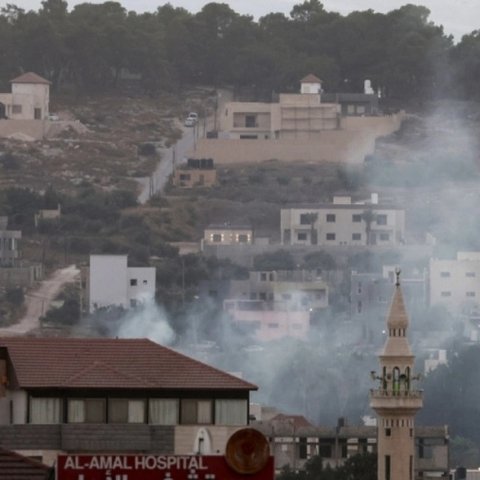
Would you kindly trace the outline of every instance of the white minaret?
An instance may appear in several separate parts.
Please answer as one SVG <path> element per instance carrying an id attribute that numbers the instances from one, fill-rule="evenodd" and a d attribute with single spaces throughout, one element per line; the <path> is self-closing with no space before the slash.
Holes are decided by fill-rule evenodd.
<path id="1" fill-rule="evenodd" d="M 422 391 L 413 388 L 411 381 L 418 380 L 418 376 L 413 375 L 414 362 L 415 358 L 411 351 L 406 335 L 409 322 L 405 307 L 399 280 L 400 271 L 397 269 L 397 279 L 394 294 L 387 321 L 388 335 L 383 351 L 379 357 L 379 361 L 381 370 L 379 375 L 371 371 L 373 379 L 380 381 L 377 389 L 371 389 L 370 404 L 377 414 L 378 436 L 377 442 L 378 462 L 377 480 L 414 480 L 414 447 L 415 443 L 414 432 L 414 417 L 416 413 L 423 406 Z"/>

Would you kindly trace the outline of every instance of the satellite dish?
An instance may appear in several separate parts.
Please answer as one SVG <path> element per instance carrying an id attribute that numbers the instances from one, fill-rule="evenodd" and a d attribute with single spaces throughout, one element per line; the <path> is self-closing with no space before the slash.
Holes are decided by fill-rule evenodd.
<path id="1" fill-rule="evenodd" d="M 257 430 L 250 428 L 244 428 L 234 433 L 229 439 L 227 443 L 225 457 L 228 465 L 236 472 L 240 474 L 253 474 L 262 470 L 267 464 L 270 454 L 269 443 L 265 436 Z"/>

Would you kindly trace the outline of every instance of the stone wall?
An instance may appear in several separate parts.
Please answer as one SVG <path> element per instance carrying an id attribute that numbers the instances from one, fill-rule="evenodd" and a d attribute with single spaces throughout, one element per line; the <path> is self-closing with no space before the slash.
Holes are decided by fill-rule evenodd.
<path id="1" fill-rule="evenodd" d="M 322 131 L 309 138 L 273 139 L 260 139 L 246 140 L 221 138 L 215 139 L 200 139 L 197 143 L 196 149 L 187 153 L 190 158 L 213 158 L 216 164 L 257 163 L 274 159 L 287 162 L 310 162 L 314 163 L 333 162 L 349 164 L 359 164 L 363 163 L 365 156 L 374 153 L 376 138 L 390 134 L 399 129 L 405 114 L 401 113 L 392 116 L 376 117 L 346 117 L 342 119 L 342 128 L 338 130 Z"/>

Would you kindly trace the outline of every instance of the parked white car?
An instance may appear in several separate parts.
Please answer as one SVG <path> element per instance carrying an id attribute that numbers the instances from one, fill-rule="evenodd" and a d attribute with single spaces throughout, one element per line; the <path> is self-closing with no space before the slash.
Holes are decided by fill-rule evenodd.
<path id="1" fill-rule="evenodd" d="M 195 112 L 190 112 L 187 117 L 184 123 L 184 125 L 188 127 L 195 126 L 195 125 L 198 121 L 198 114 Z"/>

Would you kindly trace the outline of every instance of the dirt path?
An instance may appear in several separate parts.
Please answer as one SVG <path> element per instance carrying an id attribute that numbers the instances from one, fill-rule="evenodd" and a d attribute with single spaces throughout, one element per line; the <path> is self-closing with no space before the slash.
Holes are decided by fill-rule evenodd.
<path id="1" fill-rule="evenodd" d="M 17 323 L 8 327 L 0 328 L 0 336 L 12 336 L 25 334 L 40 327 L 39 319 L 48 309 L 51 303 L 64 285 L 75 281 L 80 272 L 75 265 L 71 265 L 65 268 L 57 270 L 47 279 L 41 282 L 38 288 L 27 293 L 25 297 L 26 312 L 22 319 Z"/>

